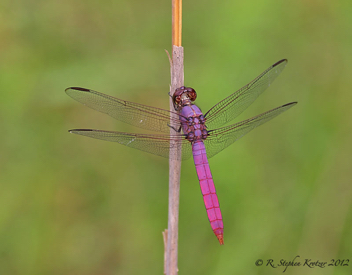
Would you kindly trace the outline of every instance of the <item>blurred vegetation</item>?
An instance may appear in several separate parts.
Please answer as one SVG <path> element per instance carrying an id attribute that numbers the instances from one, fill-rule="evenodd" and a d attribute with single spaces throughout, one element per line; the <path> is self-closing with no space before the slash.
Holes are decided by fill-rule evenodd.
<path id="1" fill-rule="evenodd" d="M 0 189 L 0 274 L 22 275 L 33 274 L 163 274 L 163 246 L 161 233 L 167 226 L 168 160 L 119 145 L 69 134 L 67 130 L 73 128 L 92 128 L 109 130 L 138 131 L 77 103 L 64 93 L 65 87 L 76 86 L 91 88 L 123 99 L 168 108 L 169 66 L 164 49 L 171 49 L 171 1 L 83 1 L 3 0 L 0 5 Z M 254 266 L 257 259 L 291 260 L 297 255 L 314 260 L 351 259 L 352 227 L 351 143 L 352 69 L 352 5 L 350 1 L 207 1 L 184 1 L 183 21 L 185 56 L 185 83 L 198 91 L 198 105 L 205 110 L 248 82 L 276 61 L 286 57 L 290 63 L 275 82 L 239 119 L 244 119 L 288 102 L 299 101 L 298 105 L 269 123 L 255 130 L 220 154 L 209 160 L 223 213 L 225 229 L 225 245 L 220 247 L 208 223 L 192 159 L 183 163 L 181 182 L 179 247 L 179 274 L 278 274 L 284 269 Z M 349 267 L 329 267 L 323 268 L 289 267 L 285 274 L 351 274 L 351 261 Z"/>

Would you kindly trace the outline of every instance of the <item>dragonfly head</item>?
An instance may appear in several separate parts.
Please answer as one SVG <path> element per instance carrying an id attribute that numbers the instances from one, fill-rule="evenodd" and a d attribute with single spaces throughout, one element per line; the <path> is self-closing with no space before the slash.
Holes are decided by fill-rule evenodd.
<path id="1" fill-rule="evenodd" d="M 173 102 L 174 104 L 176 109 L 178 109 L 181 107 L 192 104 L 191 102 L 195 101 L 195 100 L 197 96 L 196 91 L 192 88 L 183 86 L 181 87 L 176 89 L 173 95 Z"/>

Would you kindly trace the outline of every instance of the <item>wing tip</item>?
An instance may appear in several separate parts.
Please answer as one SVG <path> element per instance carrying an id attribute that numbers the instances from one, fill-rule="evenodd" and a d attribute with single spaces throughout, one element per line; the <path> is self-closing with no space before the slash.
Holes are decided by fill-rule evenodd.
<path id="1" fill-rule="evenodd" d="M 76 90 L 80 91 L 89 92 L 90 90 L 85 88 L 79 87 L 69 87 L 65 89 L 66 94 L 69 90 Z"/>
<path id="2" fill-rule="evenodd" d="M 272 67 L 275 67 L 282 63 L 286 63 L 287 65 L 288 61 L 287 59 L 282 59 L 272 65 Z"/>
<path id="3" fill-rule="evenodd" d="M 72 129 L 67 131 L 70 133 L 83 132 L 95 131 L 92 129 Z"/>
<path id="4" fill-rule="evenodd" d="M 281 106 L 284 107 L 291 106 L 291 107 L 299 103 L 297 102 L 292 102 L 288 103 Z"/>

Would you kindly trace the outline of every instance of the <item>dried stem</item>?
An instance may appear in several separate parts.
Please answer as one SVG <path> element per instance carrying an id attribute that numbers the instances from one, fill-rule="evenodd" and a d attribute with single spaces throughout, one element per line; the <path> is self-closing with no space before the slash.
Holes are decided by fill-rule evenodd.
<path id="1" fill-rule="evenodd" d="M 170 156 L 179 156 L 176 158 L 169 159 L 169 196 L 168 219 L 168 229 L 165 235 L 164 232 L 164 243 L 167 236 L 166 250 L 164 272 L 168 275 L 177 275 L 178 271 L 177 265 L 178 263 L 178 229 L 179 207 L 179 198 L 180 182 L 181 164 L 181 160 L 175 160 L 181 158 L 181 148 L 177 148 L 177 146 L 170 146 Z M 172 59 L 170 60 L 171 80 L 170 95 L 172 95 L 177 88 L 184 85 L 183 47 L 181 45 L 182 21 L 182 0 L 172 0 Z M 170 134 L 175 134 L 176 125 L 174 125 L 173 120 L 170 120 Z M 170 110 L 174 111 L 173 101 L 170 98 Z"/>
<path id="2" fill-rule="evenodd" d="M 177 46 L 181 46 L 182 36 L 182 0 L 172 0 L 172 45 Z"/>

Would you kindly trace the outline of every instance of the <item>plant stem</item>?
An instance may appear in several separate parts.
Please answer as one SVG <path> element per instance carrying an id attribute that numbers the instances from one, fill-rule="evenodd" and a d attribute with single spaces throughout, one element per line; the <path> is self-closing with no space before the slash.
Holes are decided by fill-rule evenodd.
<path id="1" fill-rule="evenodd" d="M 172 0 L 172 45 L 177 46 L 181 46 L 182 36 L 182 0 Z"/>
<path id="2" fill-rule="evenodd" d="M 164 234 L 164 242 L 167 235 L 167 239 L 164 272 L 166 275 L 176 275 L 178 272 L 177 263 L 178 265 L 178 230 L 179 208 L 179 195 L 180 185 L 181 163 L 181 148 L 177 148 L 177 146 L 170 146 L 170 154 L 173 158 L 170 157 L 169 162 L 169 195 L 168 218 L 168 229 Z M 184 69 L 183 60 L 184 53 L 181 44 L 182 22 L 182 0 L 172 0 L 172 59 L 170 60 L 171 80 L 170 95 L 172 95 L 176 89 L 184 85 Z M 174 135 L 176 126 L 172 120 L 170 120 L 170 135 Z M 174 111 L 172 99 L 170 99 L 170 110 Z M 170 141 L 171 145 L 173 141 Z M 179 156 L 176 159 L 175 156 Z"/>

